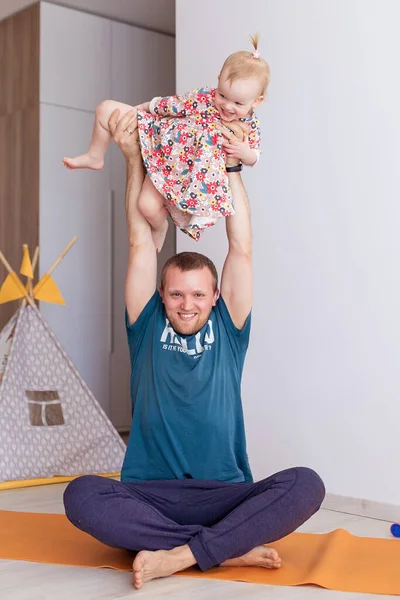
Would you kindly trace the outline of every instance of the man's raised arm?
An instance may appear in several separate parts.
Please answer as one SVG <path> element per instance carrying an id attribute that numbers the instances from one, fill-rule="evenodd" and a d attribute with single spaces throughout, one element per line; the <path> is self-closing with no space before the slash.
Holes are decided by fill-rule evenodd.
<path id="1" fill-rule="evenodd" d="M 221 285 L 221 294 L 227 306 L 232 319 L 236 327 L 242 329 L 252 307 L 252 237 L 249 201 L 239 173 L 228 173 L 228 177 L 234 202 L 235 214 L 226 218 L 226 229 L 229 247 L 222 274 Z M 233 131 L 227 133 L 225 129 L 223 132 L 226 137 L 234 136 L 241 141 L 245 134 L 239 125 L 229 124 L 229 128 Z M 237 164 L 237 160 L 229 161 L 229 154 L 227 164 Z"/>
<path id="2" fill-rule="evenodd" d="M 137 127 L 137 113 L 134 109 L 119 120 L 119 113 L 117 109 L 110 117 L 109 126 L 114 140 L 121 149 L 126 159 L 127 167 L 126 202 L 126 211 L 129 245 L 129 254 L 125 288 L 125 299 L 130 325 L 135 322 L 156 289 L 157 273 L 157 255 L 152 238 L 150 226 L 139 210 L 138 205 L 138 198 L 141 191 L 145 174 L 140 150 Z"/>

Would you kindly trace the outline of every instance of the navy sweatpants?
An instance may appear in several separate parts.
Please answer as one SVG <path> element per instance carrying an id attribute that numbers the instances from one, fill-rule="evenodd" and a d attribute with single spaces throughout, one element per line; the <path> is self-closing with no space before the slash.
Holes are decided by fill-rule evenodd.
<path id="1" fill-rule="evenodd" d="M 120 482 L 96 476 L 83 476 L 71 482 L 64 492 L 64 504 L 67 517 L 77 527 L 107 545 L 134 551 L 168 549 L 188 544 L 201 570 L 205 570 L 218 565 L 228 559 L 241 556 L 260 544 L 270 543 L 291 533 L 314 514 L 320 508 L 325 492 L 323 482 L 315 472 L 308 468 L 301 467 L 285 470 L 254 484 L 207 481 L 189 479 L 179 480 L 131 482 Z"/>

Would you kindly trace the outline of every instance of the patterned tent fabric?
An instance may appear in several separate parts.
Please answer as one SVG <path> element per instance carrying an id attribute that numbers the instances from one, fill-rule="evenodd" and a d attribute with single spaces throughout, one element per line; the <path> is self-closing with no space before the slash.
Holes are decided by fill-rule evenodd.
<path id="1" fill-rule="evenodd" d="M 86 385 L 66 353 L 36 307 L 22 306 L 0 334 L 0 351 L 2 347 L 3 374 L 0 384 L 0 482 L 18 480 L 87 474 L 115 473 L 120 471 L 126 448 L 122 440 Z"/>
<path id="2" fill-rule="evenodd" d="M 7 363 L 11 347 L 12 337 L 13 332 L 15 328 L 15 324 L 17 319 L 18 313 L 12 317 L 0 333 L 0 386 L 2 381 Z"/>

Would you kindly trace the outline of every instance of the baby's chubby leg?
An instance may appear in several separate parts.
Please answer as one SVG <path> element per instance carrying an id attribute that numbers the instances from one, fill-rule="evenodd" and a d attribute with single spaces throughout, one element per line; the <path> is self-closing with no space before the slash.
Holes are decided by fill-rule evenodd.
<path id="1" fill-rule="evenodd" d="M 160 252 L 163 245 L 168 228 L 167 214 L 167 210 L 165 209 L 163 196 L 156 190 L 148 175 L 145 178 L 141 192 L 138 200 L 138 204 L 140 211 L 151 226 L 153 241 L 157 252 Z"/>
<path id="2" fill-rule="evenodd" d="M 73 158 L 64 157 L 63 162 L 66 167 L 70 169 L 74 169 L 87 168 L 97 170 L 103 168 L 104 162 L 104 156 L 111 138 L 108 125 L 108 120 L 115 109 L 120 109 L 120 117 L 123 117 L 126 113 L 135 107 L 112 100 L 105 100 L 98 105 L 95 112 L 95 119 L 92 136 L 88 152 Z"/>

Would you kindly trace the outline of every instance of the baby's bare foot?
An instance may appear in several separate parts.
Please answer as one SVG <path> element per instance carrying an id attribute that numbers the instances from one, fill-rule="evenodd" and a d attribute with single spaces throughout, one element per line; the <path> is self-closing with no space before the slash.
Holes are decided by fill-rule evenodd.
<path id="1" fill-rule="evenodd" d="M 275 549 L 264 546 L 259 546 L 242 556 L 228 560 L 221 564 L 221 566 L 227 566 L 231 567 L 236 566 L 255 566 L 274 569 L 280 568 L 281 564 L 281 559 Z"/>
<path id="2" fill-rule="evenodd" d="M 62 160 L 65 166 L 69 169 L 86 169 L 99 170 L 103 168 L 104 164 L 104 160 L 98 157 L 96 157 L 88 153 L 72 158 L 66 157 L 65 156 Z"/>

